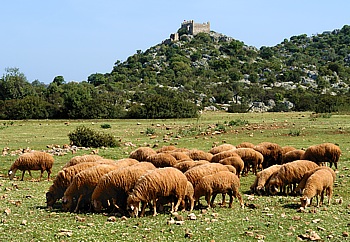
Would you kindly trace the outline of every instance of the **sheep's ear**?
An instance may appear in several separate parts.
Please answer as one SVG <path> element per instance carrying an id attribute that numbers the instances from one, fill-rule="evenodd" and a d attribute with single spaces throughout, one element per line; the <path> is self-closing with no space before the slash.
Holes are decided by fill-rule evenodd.
<path id="1" fill-rule="evenodd" d="M 311 199 L 307 198 L 305 199 L 307 204 L 310 204 L 310 200 Z"/>
<path id="2" fill-rule="evenodd" d="M 274 189 L 277 193 L 278 191 L 278 189 L 275 185 Z"/>
<path id="3" fill-rule="evenodd" d="M 135 208 L 132 204 L 130 207 L 131 210 L 134 210 Z"/>
<path id="4" fill-rule="evenodd" d="M 63 198 L 62 200 L 62 204 L 66 204 L 68 202 L 66 198 Z"/>
<path id="5" fill-rule="evenodd" d="M 9 170 L 8 173 L 10 175 L 13 173 L 12 170 Z"/>

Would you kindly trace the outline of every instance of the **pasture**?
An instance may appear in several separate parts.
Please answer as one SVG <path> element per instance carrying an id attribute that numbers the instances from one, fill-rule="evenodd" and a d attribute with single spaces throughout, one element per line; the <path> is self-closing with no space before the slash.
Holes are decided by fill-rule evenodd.
<path id="1" fill-rule="evenodd" d="M 58 209 L 47 210 L 45 202 L 45 194 L 52 183 L 45 180 L 48 176 L 45 171 L 42 181 L 38 182 L 31 179 L 27 172 L 23 182 L 19 180 L 21 172 L 17 170 L 16 179 L 12 181 L 8 180 L 7 171 L 17 157 L 9 154 L 0 156 L 0 241 L 7 241 L 221 241 L 296 241 L 298 237 L 305 240 L 317 239 L 335 241 L 349 240 L 350 224 L 350 190 L 349 186 L 350 174 L 350 124 L 348 115 L 317 115 L 309 113 L 285 113 L 233 114 L 219 113 L 203 113 L 198 119 L 142 120 L 46 120 L 0 121 L 0 148 L 9 147 L 9 152 L 21 149 L 48 150 L 47 146 L 69 144 L 68 133 L 83 125 L 92 129 L 114 135 L 120 142 L 120 147 L 112 148 L 98 149 L 98 154 L 106 158 L 118 159 L 128 157 L 131 151 L 141 146 L 149 146 L 156 149 L 169 144 L 191 149 L 195 148 L 207 151 L 215 144 L 229 143 L 235 145 L 245 141 L 257 144 L 264 141 L 273 142 L 283 146 L 293 146 L 297 148 L 306 148 L 311 145 L 327 142 L 338 144 L 342 151 L 331 205 L 318 208 L 312 206 L 302 213 L 296 211 L 300 204 L 299 197 L 293 196 L 249 196 L 249 188 L 255 177 L 252 173 L 242 178 L 240 191 L 246 207 L 241 209 L 237 200 L 234 201 L 233 209 L 217 207 L 207 210 L 194 209 L 196 218 L 192 220 L 187 218 L 189 211 L 178 213 L 185 220 L 180 224 L 171 224 L 172 214 L 162 213 L 155 217 L 148 215 L 142 218 L 121 218 L 112 214 L 82 213 L 78 214 L 63 212 Z M 55 156 L 52 179 L 66 162 L 76 155 L 89 154 L 94 149 L 84 149 L 74 154 L 70 153 L 60 156 Z M 39 171 L 32 171 L 33 177 L 38 179 Z M 102 129 L 102 124 L 109 124 L 112 128 Z M 215 202 L 222 200 L 219 194 Z"/>

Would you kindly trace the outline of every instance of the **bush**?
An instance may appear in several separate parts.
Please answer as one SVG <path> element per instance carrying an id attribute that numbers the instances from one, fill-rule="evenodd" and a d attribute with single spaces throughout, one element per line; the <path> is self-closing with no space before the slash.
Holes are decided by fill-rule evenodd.
<path id="1" fill-rule="evenodd" d="M 236 119 L 237 120 L 233 120 L 229 121 L 228 125 L 231 126 L 242 126 L 250 123 L 246 120 Z"/>
<path id="2" fill-rule="evenodd" d="M 152 128 L 147 128 L 146 130 L 146 134 L 149 135 L 154 135 L 155 134 L 155 130 Z"/>
<path id="3" fill-rule="evenodd" d="M 115 138 L 111 135 L 98 132 L 84 126 L 79 126 L 81 127 L 77 127 L 75 131 L 69 133 L 68 136 L 72 144 L 81 147 L 91 147 L 95 148 L 102 147 L 114 147 L 118 146 L 118 143 Z"/>
<path id="4" fill-rule="evenodd" d="M 107 129 L 111 128 L 111 125 L 109 124 L 101 124 L 101 128 L 106 129 Z"/>

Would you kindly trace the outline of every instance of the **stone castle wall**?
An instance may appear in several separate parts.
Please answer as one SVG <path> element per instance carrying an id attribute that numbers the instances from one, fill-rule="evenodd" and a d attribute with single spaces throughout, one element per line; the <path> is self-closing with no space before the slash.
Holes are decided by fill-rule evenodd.
<path id="1" fill-rule="evenodd" d="M 188 33 L 192 35 L 195 35 L 202 32 L 207 33 L 211 32 L 210 31 L 210 22 L 204 23 L 196 23 L 192 20 L 188 21 L 184 21 L 181 25 L 181 28 L 183 28 L 187 29 Z"/>

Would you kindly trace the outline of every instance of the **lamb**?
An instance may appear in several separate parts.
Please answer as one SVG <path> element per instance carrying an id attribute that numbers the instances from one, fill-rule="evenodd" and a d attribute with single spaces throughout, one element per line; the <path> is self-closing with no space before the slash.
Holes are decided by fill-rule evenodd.
<path id="1" fill-rule="evenodd" d="M 17 170 L 19 170 L 23 171 L 22 174 L 21 181 L 23 181 L 24 177 L 25 171 L 28 171 L 29 174 L 32 178 L 31 171 L 32 170 L 40 170 L 41 174 L 40 172 L 39 182 L 41 179 L 44 171 L 46 171 L 48 175 L 47 181 L 48 180 L 49 181 L 50 180 L 50 176 L 54 162 L 54 160 L 53 156 L 44 152 L 43 152 L 35 151 L 37 152 L 25 153 L 19 156 L 11 166 L 9 171 L 8 172 L 9 178 L 11 181 L 14 177 Z"/>
<path id="2" fill-rule="evenodd" d="M 220 163 L 220 159 L 221 160 L 225 158 L 235 156 L 239 156 L 235 151 L 235 149 L 231 150 L 229 150 L 218 153 L 214 155 L 213 156 L 210 161 L 212 163 Z"/>
<path id="3" fill-rule="evenodd" d="M 333 179 L 332 175 L 328 170 L 324 169 L 320 169 L 320 170 L 315 171 L 307 180 L 302 196 L 300 199 L 301 203 L 301 208 L 307 208 L 305 207 L 311 204 L 311 202 L 312 198 L 316 196 L 317 202 L 317 207 L 318 207 L 323 204 L 324 195 L 324 191 L 328 197 L 328 205 L 330 205 L 331 197 L 332 199 L 333 187 Z M 321 197 L 320 202 L 319 200 L 319 196 Z"/>
<path id="4" fill-rule="evenodd" d="M 216 173 L 220 171 L 228 171 L 228 168 L 223 165 L 219 163 L 207 163 L 209 164 L 205 164 L 193 167 L 184 173 L 184 174 L 187 178 L 192 184 L 194 188 L 195 188 L 198 182 L 203 176 L 210 175 Z"/>
<path id="5" fill-rule="evenodd" d="M 213 156 L 212 154 L 201 150 L 195 149 L 188 151 L 188 156 L 193 160 L 205 160 L 210 161 Z"/>
<path id="6" fill-rule="evenodd" d="M 76 156 L 70 159 L 63 167 L 64 168 L 66 168 L 75 165 L 79 163 L 86 162 L 92 162 L 96 161 L 100 159 L 102 159 L 104 158 L 98 155 L 84 155 L 82 156 Z"/>
<path id="7" fill-rule="evenodd" d="M 159 168 L 164 167 L 170 167 L 174 166 L 174 165 L 179 162 L 170 154 L 168 153 L 160 153 L 152 155 L 151 155 L 146 158 L 146 161 L 152 163 L 155 167 Z"/>
<path id="8" fill-rule="evenodd" d="M 256 174 L 256 178 L 253 184 L 251 185 L 250 190 L 252 193 L 256 193 L 259 195 L 261 195 L 265 190 L 267 185 L 269 180 L 274 173 L 277 173 L 281 166 L 282 165 L 274 165 L 264 169 Z"/>
<path id="9" fill-rule="evenodd" d="M 262 165 L 264 159 L 263 155 L 259 152 L 251 148 L 239 148 L 233 151 L 238 154 L 244 162 L 244 174 L 247 175 L 250 169 L 250 166 L 252 166 L 252 170 L 253 174 L 256 174 L 258 167 Z"/>
<path id="10" fill-rule="evenodd" d="M 52 184 L 49 188 L 49 190 L 46 194 L 46 202 L 48 207 L 52 207 L 55 203 L 58 200 L 63 197 L 64 193 L 72 181 L 74 176 L 80 172 L 81 171 L 97 165 L 99 165 L 99 163 L 95 162 L 84 162 L 63 169 L 60 171 L 58 173 Z"/>
<path id="11" fill-rule="evenodd" d="M 182 172 L 175 168 L 171 167 L 167 167 L 165 168 L 159 168 L 149 172 L 140 178 L 136 183 L 132 191 L 129 195 L 127 199 L 127 206 L 130 216 L 134 217 L 138 216 L 140 202 L 142 202 L 142 206 L 140 216 L 144 216 L 147 203 L 153 201 L 153 216 L 157 216 L 156 204 L 158 197 L 164 197 L 173 196 L 176 198 L 177 202 L 175 206 L 172 206 L 172 212 L 176 212 L 186 193 L 187 183 L 187 178 Z"/>
<path id="12" fill-rule="evenodd" d="M 233 145 L 229 144 L 224 144 L 217 146 L 210 149 L 209 152 L 210 153 L 214 155 L 221 152 L 233 149 L 235 149 L 237 148 Z"/>
<path id="13" fill-rule="evenodd" d="M 139 147 L 141 148 L 137 148 L 137 149 L 130 153 L 129 158 L 132 158 L 137 160 L 141 162 L 142 161 L 146 161 L 147 157 L 153 155 L 157 154 L 158 153 L 151 148 L 147 147 Z"/>
<path id="14" fill-rule="evenodd" d="M 317 168 L 318 166 L 316 163 L 308 160 L 299 160 L 288 163 L 282 165 L 277 173 L 276 173 L 270 178 L 268 186 L 269 186 L 269 190 L 271 194 L 275 194 L 278 190 L 278 188 L 283 188 L 288 185 L 294 185 L 300 182 L 307 171 Z"/>
<path id="15" fill-rule="evenodd" d="M 332 167 L 333 162 L 335 166 L 336 171 L 338 169 L 337 166 L 341 153 L 341 149 L 336 145 L 331 143 L 321 143 L 323 144 L 314 145 L 307 148 L 304 154 L 301 158 L 301 159 L 305 159 L 313 161 L 319 164 L 326 162 L 330 162 L 330 167 Z"/>
<path id="16" fill-rule="evenodd" d="M 300 160 L 303 155 L 306 152 L 303 150 L 296 149 L 291 151 L 290 151 L 283 154 L 282 157 L 282 164 L 288 163 L 296 160 Z"/>
<path id="17" fill-rule="evenodd" d="M 105 164 L 103 165 L 94 166 L 88 169 L 82 171 L 76 175 L 74 177 L 70 185 L 66 190 L 62 199 L 62 209 L 65 211 L 71 211 L 74 207 L 73 203 L 74 199 L 77 199 L 76 205 L 74 211 L 75 212 L 79 211 L 79 207 L 83 201 L 87 204 L 90 204 L 91 196 L 100 178 L 105 174 L 113 170 L 121 168 L 114 165 L 109 165 Z"/>
<path id="18" fill-rule="evenodd" d="M 330 172 L 331 174 L 333 179 L 333 183 L 335 182 L 336 178 L 336 174 L 333 170 L 332 168 L 324 166 L 320 166 L 322 167 L 318 167 L 305 173 L 302 179 L 298 185 L 296 189 L 296 192 L 300 192 L 298 193 L 302 194 L 302 192 L 305 187 L 307 181 L 310 176 L 317 171 L 321 169 L 324 169 Z"/>
<path id="19" fill-rule="evenodd" d="M 120 212 L 124 214 L 126 210 L 126 205 L 127 195 L 133 188 L 136 182 L 139 178 L 150 170 L 153 170 L 157 168 L 151 163 L 147 162 L 141 162 L 134 165 L 123 168 L 116 170 L 111 171 L 104 175 L 100 178 L 97 185 L 92 194 L 91 198 L 93 206 L 96 212 L 100 212 L 108 203 L 108 201 L 112 201 L 114 206 L 117 207 Z"/>
<path id="20" fill-rule="evenodd" d="M 221 171 L 214 174 L 205 176 L 200 179 L 194 190 L 194 197 L 195 201 L 199 201 L 199 197 L 205 196 L 208 206 L 208 208 L 213 207 L 213 205 L 216 195 L 220 193 L 223 194 L 222 206 L 225 206 L 225 194 L 228 193 L 230 197 L 229 208 L 232 208 L 233 197 L 239 198 L 238 199 L 242 208 L 244 207 L 243 201 L 241 196 L 239 192 L 240 182 L 238 177 L 234 174 L 230 172 L 226 171 Z"/>
<path id="21" fill-rule="evenodd" d="M 255 145 L 249 142 L 243 142 L 237 145 L 236 144 L 236 148 L 254 148 Z"/>
<path id="22" fill-rule="evenodd" d="M 174 165 L 173 167 L 178 169 L 184 173 L 185 172 L 191 168 L 198 165 L 207 164 L 210 162 L 205 160 L 196 161 L 190 160 L 185 160 L 187 161 L 182 161 Z"/>
<path id="23" fill-rule="evenodd" d="M 277 164 L 281 164 L 282 160 L 282 147 L 275 143 L 267 142 L 262 142 L 254 147 L 253 149 L 261 153 L 264 157 L 264 161 L 262 165 L 262 166 L 264 169 L 270 166 Z"/>
<path id="24" fill-rule="evenodd" d="M 236 170 L 236 175 L 240 178 L 242 171 L 243 173 L 244 165 L 244 161 L 240 158 L 242 157 L 236 156 L 231 156 L 233 157 L 228 157 L 221 160 L 220 161 L 221 164 L 226 165 L 232 165 Z"/>

